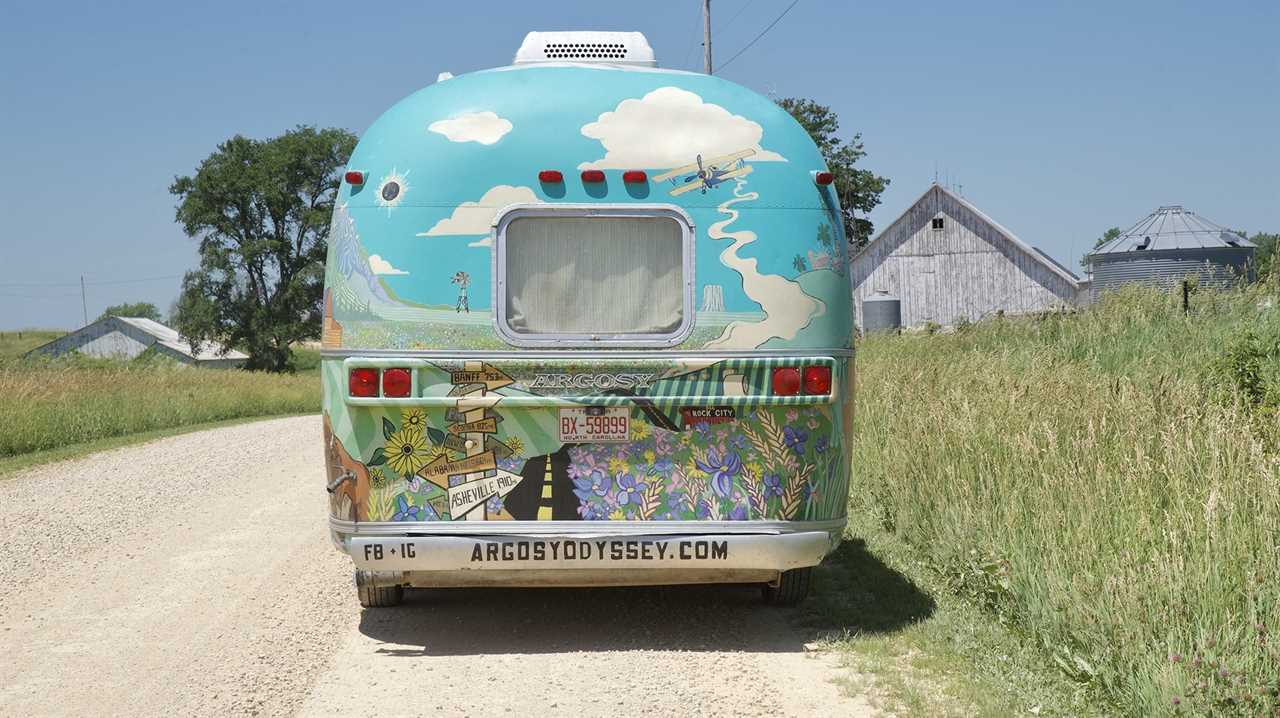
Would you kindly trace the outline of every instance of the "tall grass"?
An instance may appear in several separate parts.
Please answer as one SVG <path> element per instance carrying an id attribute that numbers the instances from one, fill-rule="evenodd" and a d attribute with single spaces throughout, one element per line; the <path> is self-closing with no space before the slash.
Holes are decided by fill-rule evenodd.
<path id="1" fill-rule="evenodd" d="M 1067 673 L 1096 687 L 1134 715 L 1213 714 L 1269 715 L 1280 708 L 1280 655 L 1269 634 L 1280 626 L 1280 427 L 1266 393 L 1249 395 L 1239 382 L 1241 342 L 1280 347 L 1280 312 L 1263 291 L 1197 294 L 1193 313 L 1184 317 L 1174 299 L 1155 290 L 1129 290 L 1079 315 L 985 322 L 951 335 L 870 338 L 861 347 L 855 454 L 855 508 L 876 513 L 884 525 L 923 550 L 951 585 L 1034 637 Z M 1279 375 L 1280 352 L 1257 359 L 1264 384 Z"/>
<path id="2" fill-rule="evenodd" d="M 319 411 L 319 383 L 316 374 L 279 375 L 233 370 L 200 369 L 178 366 L 161 361 L 120 362 L 77 360 L 9 360 L 0 360 L 0 458 L 44 450 L 57 449 L 105 438 L 221 420 Z"/>

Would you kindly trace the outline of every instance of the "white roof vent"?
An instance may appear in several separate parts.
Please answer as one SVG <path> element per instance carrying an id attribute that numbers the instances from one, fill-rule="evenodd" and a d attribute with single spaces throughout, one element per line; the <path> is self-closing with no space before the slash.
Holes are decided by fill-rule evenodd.
<path id="1" fill-rule="evenodd" d="M 652 47 L 641 32 L 562 31 L 558 32 L 529 32 L 515 56 L 514 64 L 553 62 L 588 63 L 636 65 L 651 67 L 657 66 Z"/>

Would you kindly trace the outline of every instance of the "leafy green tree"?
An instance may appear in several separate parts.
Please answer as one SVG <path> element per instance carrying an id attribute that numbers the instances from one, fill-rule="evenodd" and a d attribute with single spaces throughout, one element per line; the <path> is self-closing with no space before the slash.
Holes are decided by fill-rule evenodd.
<path id="1" fill-rule="evenodd" d="M 162 318 L 158 309 L 152 302 L 138 302 L 108 306 L 98 318 L 100 320 L 111 316 L 135 318 L 146 318 L 160 323 Z"/>
<path id="2" fill-rule="evenodd" d="M 1119 227 L 1113 227 L 1106 230 L 1103 235 L 1096 240 L 1094 245 L 1090 252 L 1091 253 L 1101 247 L 1105 244 L 1115 239 L 1121 235 L 1122 231 Z M 1080 261 L 1081 267 L 1088 269 L 1089 266 L 1088 253 Z"/>
<path id="3" fill-rule="evenodd" d="M 856 250 L 870 242 L 874 228 L 872 223 L 864 217 L 880 203 L 881 194 L 889 184 L 888 179 L 855 165 L 867 155 L 859 132 L 846 141 L 838 137 L 839 121 L 837 115 L 828 107 L 806 98 L 784 98 L 777 102 L 804 127 L 820 150 L 830 171 L 834 174 L 834 187 L 841 206 L 846 237 Z"/>
<path id="4" fill-rule="evenodd" d="M 343 129 L 319 129 L 303 126 L 266 141 L 236 136 L 222 143 L 198 168 L 194 176 L 177 177 L 168 190 L 180 200 L 175 215 L 187 235 L 199 240 L 200 267 L 185 274 L 173 321 L 181 335 L 194 345 L 214 344 L 225 350 L 235 346 L 249 354 L 246 368 L 279 371 L 292 371 L 290 343 L 318 337 L 321 322 L 323 273 L 331 215 L 343 168 L 356 143 L 356 136 Z"/>
<path id="5" fill-rule="evenodd" d="M 797 253 L 793 259 L 793 268 L 800 273 L 804 273 L 808 268 L 807 261 L 802 255 Z"/>
<path id="6" fill-rule="evenodd" d="M 1245 237 L 1257 246 L 1254 256 L 1257 280 L 1261 281 L 1270 278 L 1276 271 L 1277 266 L 1276 261 L 1277 246 L 1280 242 L 1280 233 L 1256 233 Z"/>

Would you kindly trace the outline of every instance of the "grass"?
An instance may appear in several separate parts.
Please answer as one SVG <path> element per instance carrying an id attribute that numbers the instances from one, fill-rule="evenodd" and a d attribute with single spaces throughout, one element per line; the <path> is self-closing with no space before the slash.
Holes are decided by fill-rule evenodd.
<path id="1" fill-rule="evenodd" d="M 800 622 L 828 636 L 822 643 L 825 649 L 836 651 L 848 672 L 842 684 L 849 693 L 866 696 L 878 707 L 893 715 L 936 717 L 1036 715 L 1087 718 L 1112 714 L 1112 709 L 1089 688 L 1072 681 L 1044 661 L 1041 652 L 1023 636 L 958 596 L 912 546 L 879 525 L 874 508 L 854 494 L 846 542 L 816 570 L 814 593 L 801 607 Z"/>
<path id="2" fill-rule="evenodd" d="M 873 337 L 860 346 L 855 464 L 855 513 L 874 516 L 880 531 L 915 550 L 948 593 L 985 612 L 1024 637 L 1054 669 L 1129 715 L 1269 715 L 1280 708 L 1280 656 L 1269 635 L 1280 623 L 1280 423 L 1280 310 L 1266 288 L 1248 292 L 1197 293 L 1192 314 L 1183 316 L 1174 298 L 1153 290 L 1128 290 L 1079 315 L 984 322 L 949 335 Z"/>
<path id="3" fill-rule="evenodd" d="M 319 383 L 314 369 L 293 375 L 275 375 L 257 372 L 192 368 L 145 356 L 128 362 L 67 358 L 57 360 L 0 358 L 0 464 L 29 465 L 35 455 L 56 458 L 83 453 L 83 445 L 132 436 L 137 440 L 188 427 L 241 419 L 318 412 L 320 401 Z M 302 365 L 313 362 L 306 354 L 297 361 Z M 29 457 L 15 464 L 12 459 L 25 456 Z"/>
<path id="4" fill-rule="evenodd" d="M 20 356 L 33 349 L 51 341 L 67 333 L 59 330 L 39 330 L 25 329 L 21 330 L 0 332 L 0 359 Z"/>

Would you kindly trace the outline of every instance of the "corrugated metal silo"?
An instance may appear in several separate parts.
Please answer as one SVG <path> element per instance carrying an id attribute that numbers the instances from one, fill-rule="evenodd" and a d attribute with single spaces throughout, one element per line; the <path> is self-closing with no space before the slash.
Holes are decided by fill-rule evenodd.
<path id="1" fill-rule="evenodd" d="M 1094 296 L 1131 282 L 1171 284 L 1191 275 L 1198 277 L 1201 285 L 1224 287 L 1245 276 L 1252 278 L 1255 245 L 1242 237 L 1177 205 L 1162 206 L 1116 238 L 1087 256 L 1091 264 Z"/>

